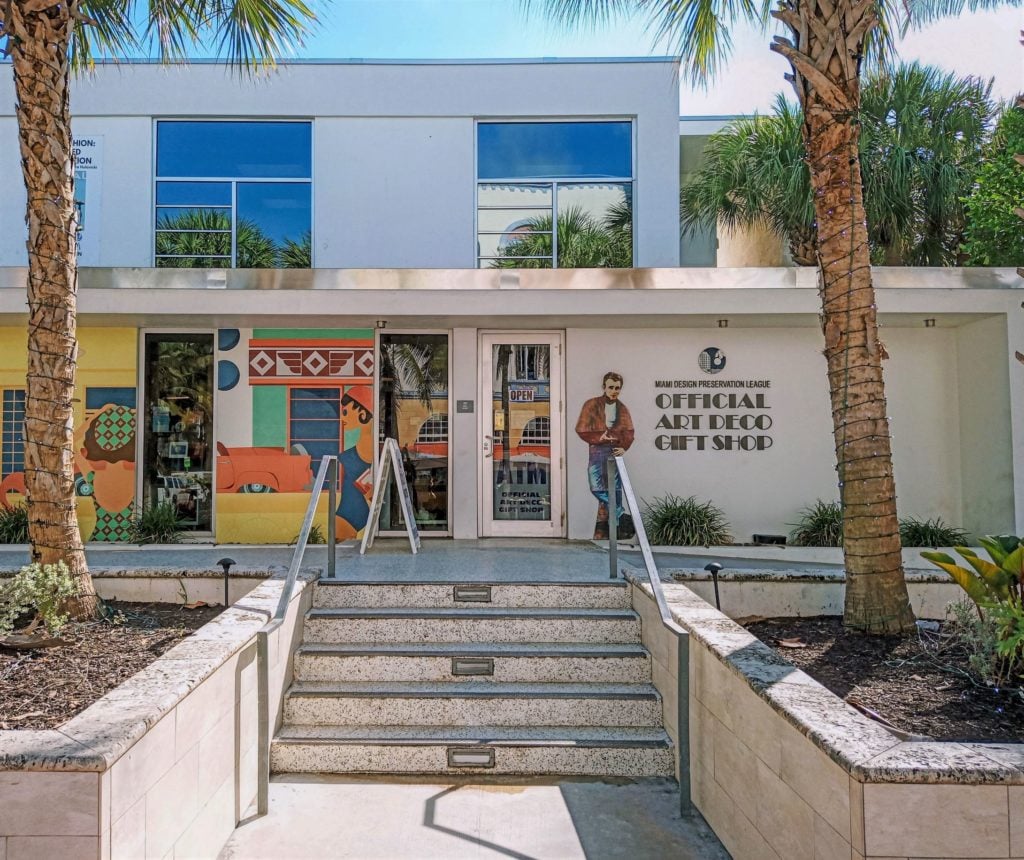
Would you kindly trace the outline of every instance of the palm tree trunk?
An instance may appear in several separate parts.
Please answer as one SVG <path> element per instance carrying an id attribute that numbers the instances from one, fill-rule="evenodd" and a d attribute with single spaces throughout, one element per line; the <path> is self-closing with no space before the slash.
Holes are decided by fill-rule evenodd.
<path id="1" fill-rule="evenodd" d="M 790 255 L 795 265 L 800 266 L 817 266 L 817 255 L 815 231 L 813 227 L 806 230 L 795 230 L 790 233 L 789 240 Z"/>
<path id="2" fill-rule="evenodd" d="M 792 79 L 804 112 L 804 137 L 818 227 L 819 280 L 840 494 L 842 503 L 846 584 L 844 623 L 852 628 L 880 635 L 912 630 L 914 620 L 902 567 L 890 441 L 881 362 L 886 353 L 879 339 L 858 151 L 860 94 L 859 72 L 865 34 L 878 23 L 873 0 L 805 0 L 785 0 L 775 16 L 789 24 L 794 42 L 778 37 L 772 48 L 787 57 L 794 68 Z"/>
<path id="3" fill-rule="evenodd" d="M 28 199 L 28 362 L 25 419 L 25 472 L 32 561 L 46 564 L 64 560 L 76 581 L 78 592 L 65 608 L 77 619 L 95 616 L 99 604 L 86 564 L 75 509 L 73 453 L 73 404 L 77 355 L 76 322 L 77 273 L 72 143 L 70 124 L 68 46 L 74 22 L 68 3 L 15 0 L 8 5 L 9 19 L 4 22 L 9 37 L 17 100 L 16 108 L 23 173 Z"/>

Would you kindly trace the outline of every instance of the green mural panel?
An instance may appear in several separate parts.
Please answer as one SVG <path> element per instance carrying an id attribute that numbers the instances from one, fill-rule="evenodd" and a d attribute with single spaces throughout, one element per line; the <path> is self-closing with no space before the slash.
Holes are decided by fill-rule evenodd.
<path id="1" fill-rule="evenodd" d="M 253 445 L 259 447 L 269 447 L 286 448 L 288 436 L 287 427 L 287 386 L 253 386 Z"/>
<path id="2" fill-rule="evenodd" d="M 348 329 L 288 329 L 271 328 L 267 329 L 253 329 L 253 339 L 330 340 L 363 339 L 373 339 L 373 329 L 366 328 Z"/>

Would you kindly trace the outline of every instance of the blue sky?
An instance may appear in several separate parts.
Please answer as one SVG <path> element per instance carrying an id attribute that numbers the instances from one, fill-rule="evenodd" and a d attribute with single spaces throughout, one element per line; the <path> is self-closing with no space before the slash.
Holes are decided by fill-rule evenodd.
<path id="1" fill-rule="evenodd" d="M 299 53 L 307 58 L 450 58 L 650 56 L 668 54 L 666 46 L 652 44 L 652 38 L 636 23 L 620 22 L 592 31 L 568 33 L 536 14 L 527 20 L 518 0 L 338 0 L 318 4 L 322 25 Z M 1024 22 L 1022 10 L 1004 9 L 938 23 L 922 32 L 910 34 L 901 51 L 902 57 L 934 63 L 954 72 L 996 78 L 996 94 L 1006 99 L 1024 88 L 1024 49 L 1016 41 Z M 692 115 L 742 113 L 769 107 L 775 92 L 788 87 L 782 76 L 788 64 L 768 51 L 769 36 L 745 28 L 734 34 L 734 55 L 728 67 L 706 91 L 681 87 L 680 113 Z"/>

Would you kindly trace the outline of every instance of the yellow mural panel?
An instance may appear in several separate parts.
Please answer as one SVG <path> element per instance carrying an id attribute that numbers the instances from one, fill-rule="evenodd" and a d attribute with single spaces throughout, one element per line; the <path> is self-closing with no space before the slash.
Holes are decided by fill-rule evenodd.
<path id="1" fill-rule="evenodd" d="M 216 539 L 218 543 L 262 544 L 271 543 L 287 544 L 295 542 L 309 499 L 309 493 L 217 493 L 216 498 Z M 326 538 L 327 530 L 328 496 L 324 492 L 317 506 L 314 522 Z"/>

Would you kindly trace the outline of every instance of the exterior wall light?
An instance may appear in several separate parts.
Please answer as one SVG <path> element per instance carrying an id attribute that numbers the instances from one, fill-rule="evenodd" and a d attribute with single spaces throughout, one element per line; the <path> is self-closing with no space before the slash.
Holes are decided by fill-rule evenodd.
<path id="1" fill-rule="evenodd" d="M 927 328 L 934 328 L 936 324 L 935 318 L 925 318 L 924 321 L 924 326 Z"/>
<path id="2" fill-rule="evenodd" d="M 389 321 L 382 319 L 376 321 L 376 327 L 380 329 L 385 329 Z"/>
<path id="3" fill-rule="evenodd" d="M 719 328 L 727 328 L 729 325 L 729 319 L 720 319 L 716 321 Z"/>

